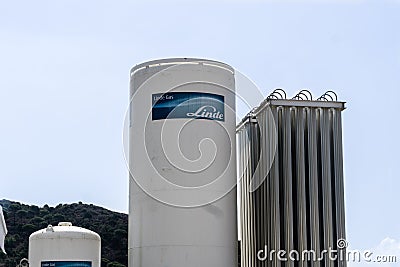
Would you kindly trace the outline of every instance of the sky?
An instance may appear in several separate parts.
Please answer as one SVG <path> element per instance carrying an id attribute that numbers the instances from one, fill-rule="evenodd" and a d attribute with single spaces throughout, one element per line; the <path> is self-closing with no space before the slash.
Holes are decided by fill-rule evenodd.
<path id="1" fill-rule="evenodd" d="M 62 0 L 54 1 L 0 1 L 0 197 L 36 205 L 82 202 L 97 204 L 116 211 L 128 212 L 128 176 L 123 151 L 122 137 L 124 117 L 129 101 L 129 71 L 132 66 L 151 59 L 174 57 L 198 57 L 218 60 L 229 64 L 252 80 L 266 96 L 275 88 L 284 88 L 290 97 L 302 89 L 309 89 L 316 97 L 328 90 L 334 90 L 342 101 L 347 102 L 343 117 L 347 240 L 352 248 L 363 249 L 372 248 L 400 253 L 400 215 L 398 211 L 400 179 L 398 172 L 400 144 L 398 111 L 400 92 L 400 1 L 378 0 L 374 1 L 360 0 L 223 0 L 163 1 L 159 0 L 139 1 Z"/>

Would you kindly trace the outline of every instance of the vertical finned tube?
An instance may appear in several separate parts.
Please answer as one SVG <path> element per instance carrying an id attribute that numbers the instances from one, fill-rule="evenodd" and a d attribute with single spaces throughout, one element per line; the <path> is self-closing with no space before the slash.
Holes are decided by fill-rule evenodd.
<path id="1" fill-rule="evenodd" d="M 333 153 L 334 157 L 333 162 L 334 175 L 335 195 L 336 217 L 336 236 L 337 240 L 346 238 L 345 231 L 345 216 L 344 193 L 343 161 L 342 136 L 342 129 L 341 110 L 336 109 L 332 109 L 332 125 Z M 347 263 L 345 257 L 341 259 L 339 256 L 338 267 L 346 267 Z M 340 255 L 345 255 L 345 251 L 341 251 Z"/>
<path id="2" fill-rule="evenodd" d="M 271 250 L 277 251 L 281 249 L 281 222 L 280 197 L 280 183 L 279 178 L 280 172 L 279 168 L 280 164 L 280 146 L 279 142 L 278 142 L 274 160 L 272 165 L 270 174 L 271 186 L 271 196 L 272 216 L 270 216 L 271 222 L 271 230 L 274 231 L 271 237 L 272 245 Z M 272 107 L 272 112 L 276 127 L 276 135 L 279 140 L 280 128 L 280 119 L 281 107 Z M 276 256 L 271 259 L 273 267 L 281 267 L 281 262 L 276 259 Z M 272 124 L 268 126 L 272 129 Z"/>
<path id="3" fill-rule="evenodd" d="M 269 148 L 268 142 L 269 138 L 267 133 L 268 129 L 266 118 L 266 112 L 262 112 L 262 122 L 263 128 L 262 128 L 260 136 L 262 136 L 262 150 L 264 163 L 261 171 L 263 182 L 262 187 L 262 191 L 263 199 L 262 197 L 263 207 L 262 211 L 263 221 L 263 225 L 264 229 L 263 236 L 264 243 L 269 249 L 271 246 L 270 238 L 270 234 L 269 228 L 270 230 L 269 214 L 271 210 L 270 208 L 269 191 L 269 181 L 268 176 L 270 165 L 269 167 L 270 161 L 270 154 L 268 150 Z M 262 264 L 262 266 L 270 266 L 270 262 L 267 257 L 267 261 Z"/>
<path id="4" fill-rule="evenodd" d="M 265 238 L 267 246 L 269 250 L 273 247 L 273 236 L 275 233 L 275 229 L 272 228 L 273 208 L 273 202 L 271 184 L 272 174 L 271 176 L 272 168 L 272 163 L 274 156 L 275 146 L 276 144 L 273 138 L 276 137 L 274 118 L 270 112 L 266 110 L 263 117 L 264 129 L 264 146 L 263 148 L 266 156 L 265 161 L 269 164 L 266 165 L 264 170 L 263 175 L 265 175 L 264 185 L 265 193 L 264 192 L 265 197 L 264 201 L 265 203 L 264 210 L 266 227 Z M 268 254 L 268 260 L 265 265 L 269 267 L 273 265 Z"/>
<path id="5" fill-rule="evenodd" d="M 251 215 L 250 213 L 251 245 L 251 255 L 250 253 L 251 259 L 252 267 L 256 267 L 256 231 L 255 227 L 256 215 L 255 209 L 256 211 L 256 205 L 254 196 L 255 196 L 254 192 L 251 189 L 251 181 L 254 177 L 255 173 L 256 155 L 255 153 L 256 145 L 255 131 L 254 130 L 255 128 L 253 123 L 251 121 L 250 126 L 250 133 L 251 139 L 250 146 L 250 150 L 251 156 L 250 154 L 251 163 L 250 168 L 249 185 L 248 183 L 249 189 L 249 197 L 251 209 L 250 208 Z"/>
<path id="6" fill-rule="evenodd" d="M 252 164 L 251 168 L 252 170 L 250 179 L 250 183 L 251 189 L 249 193 L 251 197 L 252 205 L 252 238 L 253 250 L 252 254 L 253 262 L 254 266 L 258 266 L 257 252 L 259 248 L 259 214 L 259 204 L 260 204 L 258 196 L 259 196 L 259 190 L 254 190 L 253 184 L 259 184 L 259 178 L 257 166 L 259 162 L 259 147 L 258 128 L 258 124 L 251 121 L 251 128 L 252 134 L 251 132 L 252 139 L 251 143 L 252 153 Z"/>
<path id="7" fill-rule="evenodd" d="M 323 207 L 322 211 L 323 213 L 322 218 L 324 233 L 323 231 L 324 249 L 333 248 L 334 246 L 332 230 L 333 226 L 332 215 L 332 199 L 331 176 L 331 171 L 330 148 L 330 136 L 329 113 L 327 109 L 321 109 L 320 123 L 321 147 L 321 154 L 322 178 L 321 176 L 322 184 L 322 195 Z M 325 256 L 323 261 L 326 267 L 333 267 L 335 263 L 326 256 Z"/>
<path id="8" fill-rule="evenodd" d="M 258 237 L 259 241 L 257 249 L 257 252 L 262 249 L 263 250 L 265 245 L 269 247 L 267 234 L 268 230 L 268 225 L 266 217 L 266 207 L 267 203 L 266 198 L 266 186 L 265 173 L 266 163 L 268 163 L 268 157 L 266 149 L 266 144 L 267 140 L 266 135 L 266 129 L 265 112 L 261 112 L 257 118 L 259 132 L 258 132 L 260 148 L 259 149 L 259 154 L 258 173 L 260 186 L 257 190 L 259 195 L 259 225 L 258 227 L 260 231 Z M 259 261 L 257 266 L 266 266 L 268 260 L 264 261 Z"/>
<path id="9" fill-rule="evenodd" d="M 255 219 L 255 208 L 254 195 L 251 189 L 251 181 L 253 177 L 254 173 L 255 159 L 255 145 L 254 126 L 250 119 L 248 125 L 248 134 L 249 138 L 248 157 L 249 160 L 248 165 L 246 187 L 246 194 L 248 201 L 249 207 L 248 221 L 249 253 L 249 267 L 256 267 L 255 240 L 255 229 L 254 225 Z"/>
<path id="10" fill-rule="evenodd" d="M 304 122 L 305 112 L 303 108 L 297 108 L 296 113 L 295 127 L 296 127 L 295 135 L 296 151 L 295 159 L 296 165 L 296 174 L 295 181 L 296 179 L 297 198 L 295 210 L 296 210 L 297 225 L 295 225 L 297 234 L 297 244 L 296 248 L 299 253 L 304 252 L 307 248 L 307 226 L 306 221 L 307 211 L 305 172 L 305 159 L 304 136 Z M 300 259 L 298 263 L 299 267 L 307 266 L 307 262 Z"/>
<path id="11" fill-rule="evenodd" d="M 246 267 L 247 267 L 246 263 L 245 262 L 246 258 L 245 253 L 246 246 L 245 245 L 246 240 L 245 235 L 245 219 L 244 221 L 245 215 L 246 205 L 244 197 L 244 165 L 245 159 L 244 161 L 245 142 L 244 137 L 245 133 L 245 129 L 241 129 L 238 133 L 239 154 L 239 162 L 238 160 L 239 169 L 240 181 L 239 179 L 240 185 L 240 212 L 241 232 L 240 230 L 241 238 L 240 246 L 241 250 L 241 266 Z"/>
<path id="12" fill-rule="evenodd" d="M 248 130 L 247 125 L 245 125 L 240 131 L 241 151 L 240 155 L 241 159 L 241 165 L 240 163 L 241 168 L 240 172 L 241 178 L 240 182 L 241 184 L 241 218 L 242 230 L 241 234 L 242 238 L 241 243 L 241 260 L 242 266 L 247 267 L 249 266 L 248 247 L 248 222 L 247 224 L 248 216 L 248 211 L 247 190 L 246 183 L 247 185 L 247 181 L 248 159 L 247 152 L 249 144 L 248 134 Z"/>
<path id="13" fill-rule="evenodd" d="M 246 210 L 245 217 L 246 241 L 246 266 L 248 267 L 252 266 L 250 261 L 251 257 L 250 254 L 251 250 L 250 239 L 250 231 L 249 227 L 250 213 L 251 208 L 249 199 L 248 190 L 249 177 L 250 167 L 250 152 L 249 154 L 250 146 L 250 142 L 251 142 L 249 130 L 250 125 L 247 123 L 245 126 L 246 141 L 245 152 L 245 172 L 244 170 L 245 175 L 245 179 L 243 180 L 244 188 L 244 194 Z"/>
<path id="14" fill-rule="evenodd" d="M 285 107 L 283 110 L 283 120 L 282 124 L 283 132 L 283 168 L 282 179 L 284 186 L 284 229 L 285 249 L 288 253 L 294 249 L 293 242 L 293 210 L 292 187 L 292 166 L 291 143 L 291 115 L 290 108 Z M 294 261 L 288 260 L 285 265 L 289 267 L 294 266 Z"/>
<path id="15" fill-rule="evenodd" d="M 316 109 L 312 108 L 308 108 L 306 112 L 307 116 L 307 120 L 308 136 L 307 140 L 308 146 L 308 156 L 307 154 L 308 162 L 308 170 L 309 174 L 308 181 L 309 188 L 308 189 L 309 194 L 310 216 L 309 220 L 310 224 L 310 250 L 316 251 L 316 256 L 319 257 L 319 253 L 321 248 L 320 244 L 319 207 L 319 193 L 318 186 L 319 182 L 318 177 L 318 173 L 317 142 L 317 132 L 316 113 Z M 311 267 L 321 267 L 320 262 L 311 260 Z"/>

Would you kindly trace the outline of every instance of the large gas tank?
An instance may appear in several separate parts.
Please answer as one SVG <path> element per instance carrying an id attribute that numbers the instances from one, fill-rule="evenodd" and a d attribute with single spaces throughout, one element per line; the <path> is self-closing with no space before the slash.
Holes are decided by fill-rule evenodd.
<path id="1" fill-rule="evenodd" d="M 209 60 L 180 58 L 157 60 L 138 65 L 131 70 L 131 95 L 129 141 L 130 194 L 129 217 L 129 267 L 204 267 L 231 267 L 237 265 L 236 161 L 235 130 L 236 125 L 235 110 L 235 85 L 234 70 L 227 64 Z"/>

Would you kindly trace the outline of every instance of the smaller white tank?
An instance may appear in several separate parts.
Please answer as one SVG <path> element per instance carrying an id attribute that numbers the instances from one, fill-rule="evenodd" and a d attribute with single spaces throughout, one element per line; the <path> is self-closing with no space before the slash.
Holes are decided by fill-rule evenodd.
<path id="1" fill-rule="evenodd" d="M 80 227 L 72 226 L 72 223 L 68 222 L 60 222 L 57 227 L 49 225 L 47 228 L 32 233 L 29 238 L 29 263 L 30 267 L 100 267 L 101 263 L 101 238 L 97 233 Z"/>

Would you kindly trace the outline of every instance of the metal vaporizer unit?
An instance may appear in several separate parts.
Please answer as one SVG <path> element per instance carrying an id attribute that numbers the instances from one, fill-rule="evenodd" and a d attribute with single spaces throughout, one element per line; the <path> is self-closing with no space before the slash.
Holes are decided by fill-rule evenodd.
<path id="1" fill-rule="evenodd" d="M 344 102 L 337 101 L 336 94 L 329 91 L 317 100 L 312 100 L 312 95 L 304 89 L 292 99 L 286 99 L 285 91 L 277 89 L 258 107 L 252 110 L 237 126 L 237 135 L 239 155 L 239 173 L 241 180 L 241 209 L 240 213 L 241 227 L 241 267 L 268 266 L 347 266 L 343 257 L 345 248 L 341 250 L 337 242 L 345 238 L 345 224 L 341 113 L 345 108 Z M 337 259 L 331 259 L 323 250 L 337 250 Z M 281 249 L 287 254 L 276 255 Z M 290 254 L 290 250 L 299 252 Z"/>

